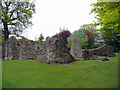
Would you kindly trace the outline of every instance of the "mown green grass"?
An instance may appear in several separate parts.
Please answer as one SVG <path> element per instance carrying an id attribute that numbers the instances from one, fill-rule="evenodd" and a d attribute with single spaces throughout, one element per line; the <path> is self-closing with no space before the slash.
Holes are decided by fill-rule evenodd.
<path id="1" fill-rule="evenodd" d="M 0 57 L 0 90 L 2 89 L 2 59 Z"/>
<path id="2" fill-rule="evenodd" d="M 41 64 L 40 62 L 25 60 L 19 60 L 3 61 L 2 70 L 3 70 L 2 75 L 2 87 L 5 88 L 118 88 L 118 57 L 119 56 L 110 58 L 109 57 L 110 61 L 97 61 L 93 60 L 87 61 L 81 61 L 75 62 L 70 65 L 55 65 Z"/>

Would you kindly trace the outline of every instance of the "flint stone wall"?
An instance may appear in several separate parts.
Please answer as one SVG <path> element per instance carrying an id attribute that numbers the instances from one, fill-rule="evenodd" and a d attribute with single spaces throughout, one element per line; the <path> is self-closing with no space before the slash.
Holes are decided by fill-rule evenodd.
<path id="1" fill-rule="evenodd" d="M 86 61 L 88 59 L 89 60 L 94 59 L 100 59 L 100 57 L 101 56 L 107 57 L 105 56 L 109 57 L 113 57 L 117 56 L 115 55 L 113 47 L 109 45 L 104 45 L 95 49 L 90 49 L 81 51 L 83 52 L 83 57 Z M 97 58 L 98 55 L 99 57 L 99 58 Z M 96 58 L 95 57 L 96 55 Z"/>
<path id="2" fill-rule="evenodd" d="M 73 36 L 72 39 L 71 51 L 70 52 L 72 56 L 76 58 L 77 56 L 78 60 L 83 60 L 82 49 L 80 41 L 78 37 L 77 36 Z"/>
<path id="3" fill-rule="evenodd" d="M 53 36 L 49 38 L 48 37 L 42 47 L 40 47 L 40 51 L 38 61 L 43 62 L 41 63 L 46 63 L 50 64 L 54 63 L 57 64 L 61 64 L 68 63 L 74 61 L 73 57 L 71 56 L 67 47 L 65 43 L 62 38 L 57 35 Z"/>
<path id="4" fill-rule="evenodd" d="M 3 48 L 2 52 L 3 56 L 1 57 L 5 60 L 9 60 L 20 59 L 35 59 L 36 56 L 35 55 L 34 50 L 35 52 L 34 47 L 34 43 L 30 42 L 32 41 L 27 40 L 23 40 L 21 44 L 21 41 L 19 44 L 16 38 L 15 37 L 11 37 L 3 44 Z"/>
<path id="5" fill-rule="evenodd" d="M 19 55 L 19 59 L 35 59 L 36 55 L 35 57 L 35 52 L 34 43 L 28 40 L 23 40 L 23 42 L 21 43 L 19 43 L 19 50 L 20 48 Z"/>
<path id="6" fill-rule="evenodd" d="M 12 37 L 6 41 L 3 45 L 3 51 L 2 52 L 3 56 L 2 56 L 4 60 L 9 60 L 18 59 L 19 57 L 19 47 L 18 47 L 16 38 Z"/>

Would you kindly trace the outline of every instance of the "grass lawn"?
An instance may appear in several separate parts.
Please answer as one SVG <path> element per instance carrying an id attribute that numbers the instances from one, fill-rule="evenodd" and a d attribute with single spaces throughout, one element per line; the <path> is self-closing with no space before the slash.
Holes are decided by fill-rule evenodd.
<path id="1" fill-rule="evenodd" d="M 0 57 L 0 90 L 2 89 L 2 59 Z"/>
<path id="2" fill-rule="evenodd" d="M 54 65 L 42 64 L 39 62 L 27 60 L 19 60 L 3 61 L 2 68 L 3 72 L 2 73 L 2 87 L 5 88 L 118 88 L 118 55 L 117 53 L 117 57 L 108 58 L 111 60 L 109 61 L 97 61 L 93 60 L 85 61 L 81 61 L 75 62 L 70 65 Z"/>

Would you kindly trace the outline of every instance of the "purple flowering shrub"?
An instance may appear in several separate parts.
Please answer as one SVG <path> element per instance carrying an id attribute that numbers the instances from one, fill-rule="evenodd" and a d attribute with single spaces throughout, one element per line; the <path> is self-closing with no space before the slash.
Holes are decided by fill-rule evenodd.
<path id="1" fill-rule="evenodd" d="M 62 30 L 62 31 L 58 33 L 58 36 L 62 38 L 66 43 L 67 45 L 67 38 L 70 37 L 71 34 L 69 30 Z"/>

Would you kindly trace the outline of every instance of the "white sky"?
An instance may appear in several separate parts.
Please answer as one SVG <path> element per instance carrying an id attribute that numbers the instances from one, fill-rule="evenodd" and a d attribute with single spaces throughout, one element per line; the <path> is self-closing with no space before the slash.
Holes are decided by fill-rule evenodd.
<path id="1" fill-rule="evenodd" d="M 41 33 L 42 33 L 44 37 L 56 35 L 54 34 L 59 33 L 60 29 L 58 28 L 68 28 L 68 31 L 69 29 L 71 33 L 79 29 L 82 24 L 88 24 L 92 23 L 95 19 L 94 17 L 96 15 L 94 14 L 89 15 L 90 11 L 92 8 L 92 6 L 90 6 L 94 1 L 94 3 L 98 0 L 36 0 L 36 13 L 34 14 L 33 15 L 32 21 L 34 25 L 30 28 L 26 29 L 23 34 L 26 37 L 30 39 L 35 40 L 35 36 L 37 39 Z"/>

